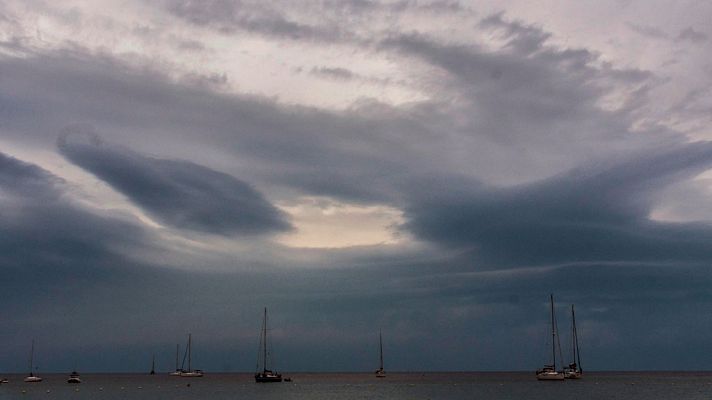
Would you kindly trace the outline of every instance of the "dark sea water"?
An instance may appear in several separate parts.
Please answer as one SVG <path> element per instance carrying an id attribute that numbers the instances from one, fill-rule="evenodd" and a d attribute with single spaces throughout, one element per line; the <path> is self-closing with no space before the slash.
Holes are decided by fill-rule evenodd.
<path id="1" fill-rule="evenodd" d="M 293 382 L 262 384 L 255 383 L 251 374 L 207 374 L 202 378 L 182 378 L 163 375 L 101 374 L 82 374 L 83 383 L 76 385 L 66 384 L 67 375 L 43 375 L 44 382 L 32 384 L 22 382 L 22 376 L 7 376 L 11 383 L 0 385 L 0 399 L 91 399 L 96 400 L 133 399 L 170 400 L 193 399 L 245 399 L 249 400 L 272 399 L 316 400 L 395 399 L 421 400 L 434 399 L 481 399 L 485 400 L 514 399 L 565 399 L 569 400 L 604 399 L 712 399 L 712 372 L 663 372 L 587 373 L 581 381 L 538 382 L 533 373 L 459 373 L 390 373 L 387 378 L 379 379 L 370 374 L 335 374 L 291 374 Z"/>

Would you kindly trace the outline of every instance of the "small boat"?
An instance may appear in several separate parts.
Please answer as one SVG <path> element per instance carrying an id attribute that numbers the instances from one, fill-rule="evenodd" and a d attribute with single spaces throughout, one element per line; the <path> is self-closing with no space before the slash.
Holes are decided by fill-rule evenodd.
<path id="1" fill-rule="evenodd" d="M 558 341 L 558 334 L 554 310 L 553 294 L 550 295 L 551 311 L 552 341 L 552 364 L 546 365 L 541 369 L 536 371 L 537 380 L 564 380 L 565 376 L 563 371 L 557 371 L 556 364 L 556 345 Z"/>
<path id="2" fill-rule="evenodd" d="M 267 336 L 267 309 L 265 306 L 264 310 L 264 314 L 260 338 L 260 345 L 258 348 L 258 359 L 257 370 L 255 374 L 255 381 L 259 383 L 282 382 L 282 375 L 267 368 L 269 359 L 268 355 Z M 260 364 L 260 355 L 261 357 L 262 371 L 259 370 Z"/>
<path id="3" fill-rule="evenodd" d="M 583 372 L 581 366 L 580 355 L 576 325 L 575 316 L 574 306 L 572 303 L 571 307 L 572 329 L 572 341 L 571 345 L 572 351 L 572 361 L 569 365 L 564 371 L 565 377 L 567 379 L 581 379 L 583 376 Z"/>
<path id="4" fill-rule="evenodd" d="M 9 380 L 5 378 L 1 378 L 0 380 L 0 384 L 4 384 L 9 383 Z"/>
<path id="5" fill-rule="evenodd" d="M 22 380 L 25 382 L 30 383 L 34 383 L 41 382 L 43 378 L 36 376 L 34 376 L 33 372 L 33 368 L 34 346 L 34 339 L 32 342 L 30 359 L 29 364 L 29 375 Z"/>
<path id="6" fill-rule="evenodd" d="M 70 375 L 67 381 L 67 383 L 79 384 L 81 381 L 79 373 L 74 370 Z"/>
<path id="7" fill-rule="evenodd" d="M 191 364 L 192 342 L 192 336 L 189 332 L 188 338 L 188 342 L 186 350 L 186 354 L 184 356 L 184 363 L 187 355 L 188 367 L 189 368 L 185 369 L 181 368 L 179 374 L 180 377 L 203 377 L 204 375 L 203 371 L 198 369 L 194 370 L 192 369 Z"/>
<path id="8" fill-rule="evenodd" d="M 375 371 L 375 376 L 378 378 L 384 378 L 386 377 L 386 373 L 384 369 L 383 356 L 382 334 L 379 330 L 379 361 L 380 359 L 379 369 Z"/>

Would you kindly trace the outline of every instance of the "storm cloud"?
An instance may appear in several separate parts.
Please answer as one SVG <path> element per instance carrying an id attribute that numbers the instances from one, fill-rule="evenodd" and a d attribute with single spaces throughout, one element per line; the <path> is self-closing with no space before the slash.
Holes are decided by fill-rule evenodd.
<path id="1" fill-rule="evenodd" d="M 712 238 L 712 230 L 708 225 L 656 222 L 649 218 L 659 193 L 672 183 L 692 178 L 712 166 L 712 142 L 688 144 L 635 155 L 625 160 L 578 169 L 538 182 L 506 188 L 490 188 L 477 183 L 455 182 L 437 183 L 443 188 L 422 193 L 409 209 L 408 228 L 423 238 L 450 246 L 470 248 L 476 264 L 486 268 L 510 268 L 518 266 L 540 266 L 585 263 L 671 262 L 700 265 L 710 261 L 712 253 L 707 245 Z M 444 190 L 456 186 L 457 190 Z"/>
<path id="2" fill-rule="evenodd" d="M 258 234 L 288 230 L 290 226 L 283 214 L 250 185 L 231 176 L 188 161 L 159 159 L 142 155 L 125 148 L 104 144 L 90 126 L 76 126 L 63 129 L 58 144 L 59 149 L 68 159 L 99 177 L 163 223 L 178 228 L 221 234 Z"/>

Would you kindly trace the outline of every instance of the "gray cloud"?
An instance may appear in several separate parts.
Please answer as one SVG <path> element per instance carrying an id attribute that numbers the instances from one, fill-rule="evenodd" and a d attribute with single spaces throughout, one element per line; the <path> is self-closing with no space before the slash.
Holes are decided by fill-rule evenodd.
<path id="1" fill-rule="evenodd" d="M 322 67 L 317 68 L 315 67 L 311 69 L 310 73 L 317 76 L 321 76 L 332 79 L 343 80 L 349 80 L 354 78 L 355 74 L 351 71 L 345 68 L 336 67 L 338 68 Z"/>
<path id="2" fill-rule="evenodd" d="M 689 41 L 696 44 L 704 43 L 708 40 L 708 36 L 705 33 L 696 31 L 692 27 L 688 27 L 680 32 L 675 39 L 677 41 Z"/>
<path id="3" fill-rule="evenodd" d="M 707 41 L 708 37 L 705 33 L 697 31 L 692 27 L 688 27 L 680 31 L 677 35 L 673 37 L 659 28 L 650 26 L 640 25 L 628 22 L 627 25 L 631 30 L 643 36 L 657 40 L 669 40 L 679 42 L 687 41 L 697 45 Z"/>
<path id="4" fill-rule="evenodd" d="M 290 226 L 281 212 L 272 205 L 258 192 L 248 184 L 231 176 L 188 161 L 159 159 L 142 155 L 125 148 L 104 144 L 89 126 L 75 126 L 64 129 L 58 143 L 59 149 L 69 160 L 93 173 L 165 224 L 180 228 L 220 234 L 259 234 L 289 230 Z"/>
<path id="5" fill-rule="evenodd" d="M 629 22 L 626 25 L 633 31 L 643 36 L 653 39 L 661 40 L 666 40 L 670 39 L 669 35 L 665 32 L 659 28 L 651 26 L 641 25 Z"/>
<path id="6" fill-rule="evenodd" d="M 530 54 L 542 48 L 547 40 L 551 37 L 551 34 L 537 27 L 531 26 L 518 21 L 509 21 L 505 20 L 503 12 L 489 16 L 483 19 L 479 22 L 479 26 L 488 29 L 500 30 L 504 38 L 508 39 L 508 46 L 519 52 L 526 54 Z"/>
<path id="7" fill-rule="evenodd" d="M 136 218 L 111 210 L 89 210 L 72 201 L 67 194 L 70 188 L 63 180 L 36 166 L 0 153 L 0 245 L 0 270 L 3 276 L 1 288 L 8 303 L 25 305 L 31 309 L 40 309 L 56 300 L 58 295 L 69 300 L 81 296 L 94 285 L 101 286 L 118 271 L 133 272 L 136 265 L 131 256 L 153 248 L 155 237 L 141 227 Z M 12 320 L 23 320 L 22 312 Z"/>
<path id="8" fill-rule="evenodd" d="M 166 9 L 176 16 L 194 24 L 209 26 L 226 33 L 242 30 L 267 36 L 296 40 L 306 40 L 329 41 L 344 39 L 345 35 L 352 35 L 333 24 L 308 24 L 288 19 L 278 7 L 273 7 L 266 3 L 254 3 L 250 2 L 214 0 L 198 3 L 180 0 L 167 2 Z M 285 3 L 284 7 L 290 5 Z"/>

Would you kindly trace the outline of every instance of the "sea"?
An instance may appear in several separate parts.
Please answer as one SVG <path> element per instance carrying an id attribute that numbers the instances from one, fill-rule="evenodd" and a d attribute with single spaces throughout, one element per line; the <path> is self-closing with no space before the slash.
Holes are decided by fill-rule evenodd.
<path id="1" fill-rule="evenodd" d="M 208 373 L 202 378 L 171 377 L 166 374 L 151 375 L 125 374 L 81 374 L 82 384 L 66 384 L 67 374 L 44 374 L 42 383 L 23 383 L 21 374 L 5 376 L 11 382 L 0 385 L 0 399 L 117 400 L 121 399 L 180 400 L 197 399 L 264 400 L 360 400 L 373 399 L 442 400 L 559 399 L 579 400 L 596 399 L 654 400 L 659 399 L 712 399 L 712 372 L 586 372 L 583 380 L 537 381 L 533 372 L 437 372 L 421 373 L 389 373 L 386 378 L 377 378 L 371 373 L 304 373 L 286 374 L 293 382 L 273 383 L 255 383 L 252 374 L 236 373 Z"/>

